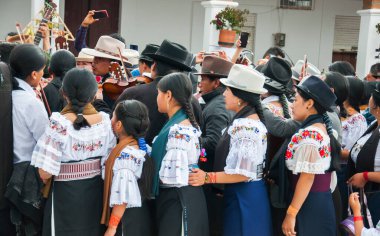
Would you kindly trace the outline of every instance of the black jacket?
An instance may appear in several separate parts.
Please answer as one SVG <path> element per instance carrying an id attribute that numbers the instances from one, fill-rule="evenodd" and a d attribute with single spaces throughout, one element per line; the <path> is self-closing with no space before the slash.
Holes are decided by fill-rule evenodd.
<path id="1" fill-rule="evenodd" d="M 160 131 L 166 122 L 168 118 L 165 114 L 158 112 L 157 99 L 158 92 L 157 89 L 157 82 L 163 77 L 158 77 L 152 82 L 148 84 L 143 84 L 128 88 L 121 94 L 115 104 L 118 104 L 120 101 L 134 99 L 139 101 L 143 103 L 147 106 L 149 112 L 150 126 L 145 137 L 147 144 L 151 145 L 152 142 L 155 136 L 157 136 Z M 193 111 L 198 124 L 202 125 L 202 113 L 201 108 L 198 101 L 193 97 L 192 102 Z"/>
<path id="2" fill-rule="evenodd" d="M 205 105 L 202 112 L 203 124 L 201 128 L 202 132 L 202 138 L 201 140 L 202 148 L 205 148 L 207 155 L 207 162 L 203 163 L 199 163 L 201 168 L 206 171 L 213 171 L 214 162 L 215 148 L 222 134 L 222 130 L 227 127 L 232 118 L 232 113 L 226 110 L 224 98 L 222 94 L 224 90 L 223 88 L 219 88 L 215 90 L 202 96 L 202 97 L 206 104 Z"/>
<path id="3" fill-rule="evenodd" d="M 56 77 L 42 90 L 44 90 L 51 112 L 60 112 L 63 108 L 65 106 L 65 102 L 63 96 L 60 91 L 60 90 L 62 86 L 62 78 L 60 77 Z"/>

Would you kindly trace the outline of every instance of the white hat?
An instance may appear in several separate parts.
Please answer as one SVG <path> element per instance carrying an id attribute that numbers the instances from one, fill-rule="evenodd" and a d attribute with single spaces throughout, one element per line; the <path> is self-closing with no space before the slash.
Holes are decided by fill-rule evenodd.
<path id="1" fill-rule="evenodd" d="M 84 48 L 80 51 L 85 54 L 96 57 L 107 58 L 111 59 L 118 60 L 120 61 L 119 50 L 120 48 L 121 55 L 123 59 L 124 62 L 128 64 L 128 66 L 132 66 L 134 64 L 131 62 L 135 62 L 134 58 L 139 56 L 139 55 L 138 51 L 129 49 L 125 49 L 125 44 L 122 42 L 109 36 L 101 36 L 98 40 L 96 45 L 94 49 L 86 48 Z M 131 59 L 133 61 L 130 61 L 130 57 Z"/>
<path id="2" fill-rule="evenodd" d="M 78 57 L 76 57 L 76 61 L 79 62 L 77 61 L 84 62 L 93 62 L 94 57 L 83 53 L 81 50 L 78 55 Z"/>
<path id="3" fill-rule="evenodd" d="M 321 71 L 315 66 L 312 64 L 308 62 L 307 65 L 306 74 L 309 75 L 319 76 L 321 75 Z M 303 65 L 305 64 L 304 60 L 298 60 L 296 64 L 292 67 L 292 71 L 293 70 L 300 75 L 302 70 Z M 291 77 L 294 79 L 299 80 L 299 78 L 297 78 Z"/>
<path id="4" fill-rule="evenodd" d="M 267 90 L 263 88 L 265 80 L 265 76 L 256 70 L 244 65 L 236 64 L 232 66 L 232 67 L 227 78 L 223 79 L 220 79 L 220 82 L 226 86 L 231 87 L 252 93 L 258 94 L 262 94 L 267 93 Z"/>

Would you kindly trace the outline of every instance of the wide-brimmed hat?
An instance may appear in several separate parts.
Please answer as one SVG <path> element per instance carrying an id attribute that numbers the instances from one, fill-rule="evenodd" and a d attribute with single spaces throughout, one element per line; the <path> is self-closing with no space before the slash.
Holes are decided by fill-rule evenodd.
<path id="1" fill-rule="evenodd" d="M 220 79 L 220 82 L 226 86 L 235 88 L 241 90 L 257 94 L 263 94 L 268 91 L 264 88 L 265 76 L 261 73 L 245 65 L 237 64 L 233 65 L 227 78 Z"/>
<path id="2" fill-rule="evenodd" d="M 28 41 L 31 36 L 31 35 L 24 34 L 20 35 L 16 34 L 18 35 L 11 36 L 6 40 L 7 42 L 12 43 L 17 42 L 21 42 L 21 38 L 19 37 L 21 36 L 23 41 L 25 42 L 23 43 L 27 43 L 24 41 Z"/>
<path id="3" fill-rule="evenodd" d="M 337 98 L 335 94 L 331 91 L 330 87 L 323 81 L 319 78 L 315 76 L 310 76 L 305 78 L 304 78 L 300 84 L 295 86 L 297 87 L 297 88 L 305 93 L 310 96 L 313 100 L 319 104 L 325 109 L 328 111 L 332 111 L 331 107 L 335 102 Z"/>
<path id="4" fill-rule="evenodd" d="M 287 86 L 292 76 L 292 72 L 290 67 L 288 63 L 284 60 L 280 58 L 276 57 L 273 57 L 269 59 L 269 61 L 262 67 L 261 72 L 268 78 L 266 78 L 264 86 L 269 92 L 274 93 L 281 93 L 286 92 Z"/>
<path id="5" fill-rule="evenodd" d="M 315 66 L 312 64 L 308 62 L 307 64 L 306 73 L 308 75 L 320 76 L 321 75 L 321 71 Z M 304 60 L 298 60 L 296 64 L 292 67 L 293 70 L 300 75 L 302 71 L 302 68 L 305 63 Z M 299 81 L 299 78 L 294 78 L 294 79 Z"/>
<path id="6" fill-rule="evenodd" d="M 231 62 L 216 56 L 205 56 L 203 60 L 201 72 L 199 73 L 194 73 L 194 75 L 204 75 L 210 77 L 226 78 L 228 75 L 233 65 L 233 63 Z"/>
<path id="7" fill-rule="evenodd" d="M 157 60 L 176 67 L 182 70 L 189 71 L 191 71 L 190 62 L 191 64 L 192 57 L 191 53 L 189 53 L 185 47 L 179 44 L 171 42 L 168 40 L 164 40 L 156 52 L 157 53 L 147 53 L 146 55 L 150 57 L 154 60 Z"/>
<path id="8" fill-rule="evenodd" d="M 96 57 L 106 58 L 120 61 L 119 50 L 120 50 L 123 61 L 128 65 L 126 66 L 131 66 L 138 63 L 138 59 L 139 55 L 138 51 L 130 49 L 125 49 L 125 44 L 122 42 L 116 39 L 109 36 L 101 36 L 98 40 L 96 45 L 94 49 L 86 48 L 84 48 L 80 51 L 84 53 L 84 54 Z M 136 60 L 137 57 L 137 62 Z"/>
<path id="9" fill-rule="evenodd" d="M 82 52 L 79 52 L 78 56 L 75 58 L 77 62 L 93 62 L 94 57 L 89 55 L 85 54 L 81 51 Z"/>
<path id="10" fill-rule="evenodd" d="M 155 44 L 147 44 L 145 48 L 141 53 L 141 57 L 140 55 L 139 59 L 151 62 L 153 62 L 153 59 L 149 56 L 146 54 L 155 54 L 160 46 Z"/>

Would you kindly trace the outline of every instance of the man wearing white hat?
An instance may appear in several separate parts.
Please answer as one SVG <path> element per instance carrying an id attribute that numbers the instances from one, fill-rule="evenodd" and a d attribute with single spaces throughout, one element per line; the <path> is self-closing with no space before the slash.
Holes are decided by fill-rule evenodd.
<path id="1" fill-rule="evenodd" d="M 125 49 L 125 44 L 118 40 L 109 36 L 101 36 L 98 41 L 94 49 L 86 48 L 82 49 L 81 53 L 94 57 L 92 64 L 92 68 L 94 75 L 102 77 L 102 82 L 111 77 L 109 71 L 111 61 L 116 61 L 120 62 L 122 58 L 124 65 L 129 67 L 138 62 L 139 52 L 131 49 Z M 111 109 L 113 106 L 115 101 L 110 98 L 103 92 L 103 99 Z"/>

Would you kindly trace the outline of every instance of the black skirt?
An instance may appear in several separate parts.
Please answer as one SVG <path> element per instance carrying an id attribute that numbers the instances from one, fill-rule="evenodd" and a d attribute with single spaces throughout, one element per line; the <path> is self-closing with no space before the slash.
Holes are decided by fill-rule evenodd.
<path id="1" fill-rule="evenodd" d="M 161 236 L 209 236 L 208 219 L 206 202 L 202 187 L 185 186 L 180 188 L 160 188 L 160 193 L 156 200 L 157 208 L 156 217 L 156 221 L 158 228 L 158 235 Z"/>
<path id="2" fill-rule="evenodd" d="M 48 236 L 52 235 L 51 225 L 54 224 L 55 234 L 57 236 L 103 236 L 106 228 L 100 224 L 102 211 L 103 185 L 103 181 L 100 175 L 89 179 L 70 181 L 54 181 L 51 193 L 50 194 L 45 209 L 43 227 L 43 236 Z M 51 219 L 52 213 L 52 202 L 54 202 L 54 220 Z"/>

